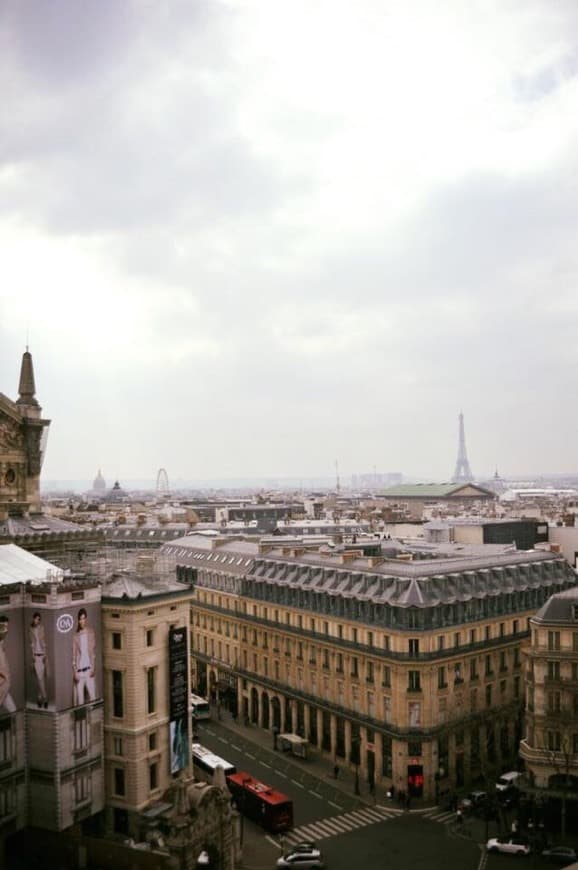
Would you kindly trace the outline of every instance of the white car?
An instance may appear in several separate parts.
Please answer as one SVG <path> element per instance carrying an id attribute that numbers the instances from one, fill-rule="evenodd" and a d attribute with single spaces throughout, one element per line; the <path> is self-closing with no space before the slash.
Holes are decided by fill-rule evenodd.
<path id="1" fill-rule="evenodd" d="M 302 843 L 297 845 L 289 852 L 277 860 L 277 865 L 278 870 L 293 870 L 293 868 L 302 868 L 302 870 L 322 870 L 325 866 L 321 853 L 312 843 Z"/>
<path id="2" fill-rule="evenodd" d="M 501 852 L 507 854 L 511 854 L 519 856 L 526 856 L 530 854 L 530 847 L 526 839 L 516 836 L 508 836 L 489 839 L 486 845 L 487 852 Z"/>

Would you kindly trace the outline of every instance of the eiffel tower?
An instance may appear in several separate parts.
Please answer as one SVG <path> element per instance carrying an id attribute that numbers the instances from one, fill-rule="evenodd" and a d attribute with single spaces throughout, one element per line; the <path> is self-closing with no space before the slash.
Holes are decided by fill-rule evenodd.
<path id="1" fill-rule="evenodd" d="M 459 417 L 459 441 L 457 462 L 452 480 L 453 483 L 469 482 L 473 480 L 473 477 L 467 456 L 463 416 L 461 411 Z"/>

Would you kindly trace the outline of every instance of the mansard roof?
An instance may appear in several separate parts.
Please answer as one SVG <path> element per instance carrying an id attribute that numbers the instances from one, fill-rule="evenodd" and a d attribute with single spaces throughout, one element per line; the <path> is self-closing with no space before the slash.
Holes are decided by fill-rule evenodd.
<path id="1" fill-rule="evenodd" d="M 578 585 L 555 594 L 551 596 L 533 618 L 532 622 L 547 624 L 566 625 L 572 625 L 578 629 Z"/>
<path id="2" fill-rule="evenodd" d="M 420 560 L 413 563 L 400 563 L 387 560 L 370 568 L 356 560 L 345 565 L 325 564 L 305 556 L 301 562 L 270 558 L 269 555 L 257 558 L 247 578 L 258 582 L 305 589 L 316 592 L 403 607 L 430 607 L 501 595 L 538 587 L 558 586 L 569 581 L 572 570 L 565 560 L 546 553 L 528 555 L 526 551 L 495 559 L 474 559 L 456 564 L 449 560 Z"/>
<path id="3" fill-rule="evenodd" d="M 317 593 L 408 608 L 413 607 L 421 608 L 491 597 L 536 588 L 560 587 L 569 583 L 575 575 L 566 561 L 558 555 L 545 551 L 519 551 L 500 545 L 465 548 L 454 556 L 443 558 L 424 558 L 407 561 L 396 559 L 365 558 L 355 553 L 328 553 L 295 550 L 289 555 L 281 546 L 260 553 L 258 543 L 236 540 L 228 540 L 193 535 L 165 545 L 161 551 L 176 558 L 177 564 L 197 567 L 224 573 L 234 573 L 254 582 L 293 589 L 306 589 Z"/>

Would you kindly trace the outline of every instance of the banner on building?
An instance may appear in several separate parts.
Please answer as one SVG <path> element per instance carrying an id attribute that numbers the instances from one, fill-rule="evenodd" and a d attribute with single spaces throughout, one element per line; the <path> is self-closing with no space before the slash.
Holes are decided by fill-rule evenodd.
<path id="1" fill-rule="evenodd" d="M 186 627 L 171 627 L 169 631 L 169 703 L 170 757 L 171 773 L 176 773 L 187 766 L 189 758 L 189 736 L 188 732 L 189 710 L 187 631 Z"/>

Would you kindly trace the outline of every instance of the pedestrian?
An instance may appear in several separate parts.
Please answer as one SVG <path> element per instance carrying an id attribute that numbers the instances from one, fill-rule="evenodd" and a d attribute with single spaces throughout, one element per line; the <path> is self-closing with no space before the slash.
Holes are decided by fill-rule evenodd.
<path id="1" fill-rule="evenodd" d="M 334 778 L 335 779 L 337 780 L 339 773 L 339 765 L 336 763 L 334 766 L 333 770 Z"/>
<path id="2" fill-rule="evenodd" d="M 392 783 L 390 790 L 389 791 L 391 799 L 394 799 L 395 797 L 395 787 Z"/>
<path id="3" fill-rule="evenodd" d="M 456 812 L 456 824 L 458 828 L 461 828 L 463 824 L 463 816 L 462 811 L 459 807 Z"/>
<path id="4" fill-rule="evenodd" d="M 409 811 L 411 807 L 411 795 L 408 793 L 406 796 L 405 801 L 405 805 L 407 810 Z"/>

